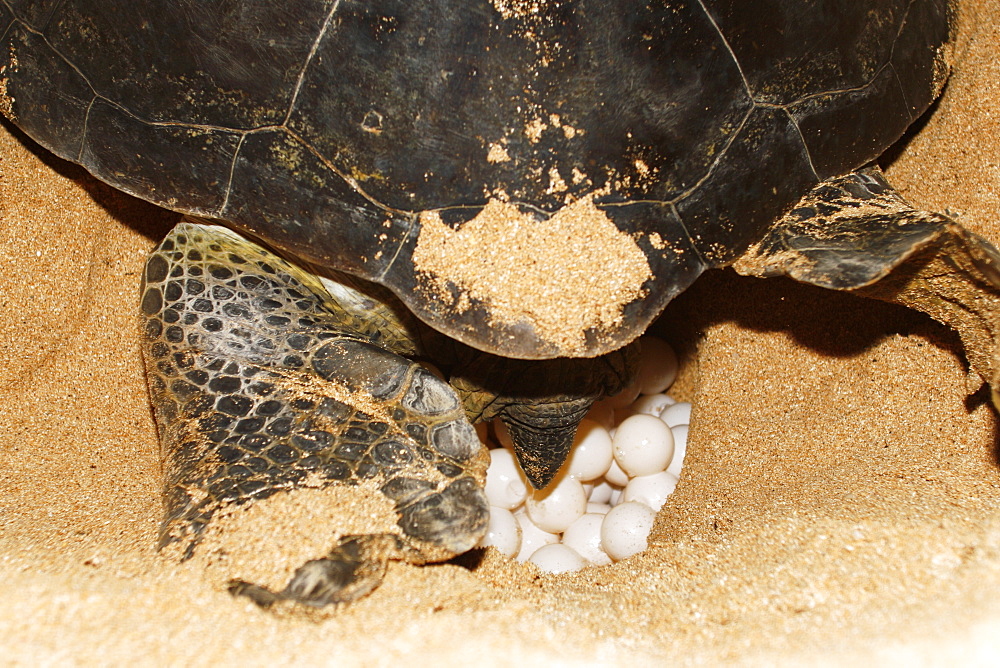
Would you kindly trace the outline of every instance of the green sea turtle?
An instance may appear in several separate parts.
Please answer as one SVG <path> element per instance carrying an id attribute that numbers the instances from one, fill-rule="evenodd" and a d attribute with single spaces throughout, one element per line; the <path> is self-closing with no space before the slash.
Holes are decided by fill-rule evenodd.
<path id="1" fill-rule="evenodd" d="M 379 584 L 388 559 L 441 560 L 473 547 L 485 529 L 484 452 L 469 420 L 501 418 L 511 431 L 520 461 L 533 484 L 544 487 L 564 460 L 577 423 L 594 400 L 621 390 L 634 368 L 631 341 L 706 268 L 735 264 L 745 274 L 782 275 L 836 289 L 855 289 L 916 306 L 959 328 L 977 372 L 992 377 L 992 307 L 981 303 L 1000 284 L 996 251 L 943 216 L 913 211 L 871 164 L 937 97 L 948 74 L 951 13 L 945 0 L 887 0 L 875 5 L 848 0 L 672 0 L 644 3 L 609 0 L 387 0 L 193 1 L 0 0 L 0 111 L 37 142 L 124 191 L 190 216 L 164 239 L 146 264 L 142 301 L 143 350 L 166 465 L 164 541 L 189 558 L 222 515 L 279 497 L 289 489 L 355 490 L 389 520 L 348 530 L 315 525 L 322 553 L 291 570 L 286 587 L 235 582 L 233 589 L 266 604 L 285 598 L 315 605 L 352 600 Z M 450 386 L 411 359 L 431 359 L 450 376 Z"/>

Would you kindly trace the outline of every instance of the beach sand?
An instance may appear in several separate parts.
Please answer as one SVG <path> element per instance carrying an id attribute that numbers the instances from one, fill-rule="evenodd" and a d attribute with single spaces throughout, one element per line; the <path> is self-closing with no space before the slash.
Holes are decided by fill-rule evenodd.
<path id="1" fill-rule="evenodd" d="M 586 661 L 616 664 L 831 663 L 983 661 L 1000 651 L 1000 484 L 995 413 L 968 377 L 962 349 L 954 332 L 909 309 L 778 279 L 747 279 L 729 271 L 711 272 L 669 307 L 658 327 L 687 357 L 677 392 L 695 403 L 684 475 L 675 493 L 660 512 L 647 552 L 614 565 L 555 577 L 488 553 L 441 565 L 391 564 L 385 584 L 368 598 L 321 619 L 271 614 L 209 582 L 194 565 L 169 562 L 154 550 L 161 513 L 159 456 L 137 343 L 138 283 L 145 256 L 176 216 L 120 195 L 5 128 L 0 128 L 0 614 L 0 663 L 186 665 L 291 663 L 388 665 L 410 660 L 507 665 L 557 665 Z M 1000 0 L 963 2 L 953 75 L 933 113 L 892 156 L 887 175 L 915 205 L 952 213 L 962 224 L 1000 245 Z"/>

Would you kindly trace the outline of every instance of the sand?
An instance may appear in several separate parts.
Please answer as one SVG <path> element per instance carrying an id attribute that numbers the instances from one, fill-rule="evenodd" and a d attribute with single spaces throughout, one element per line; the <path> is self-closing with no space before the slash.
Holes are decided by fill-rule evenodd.
<path id="1" fill-rule="evenodd" d="M 2 127 L 0 134 L 0 570 L 0 661 L 15 664 L 263 665 L 278 662 L 393 664 L 416 657 L 484 663 L 558 665 L 584 661 L 631 665 L 744 663 L 983 662 L 1000 651 L 1000 526 L 1000 471 L 996 459 L 996 419 L 983 391 L 971 393 L 958 337 L 926 317 L 899 307 L 774 279 L 740 278 L 730 271 L 710 273 L 670 307 L 660 329 L 689 356 L 677 391 L 695 401 L 688 456 L 680 485 L 658 517 L 648 552 L 613 566 L 551 577 L 495 556 L 427 567 L 392 564 L 385 584 L 366 599 L 321 621 L 271 614 L 227 594 L 191 565 L 174 565 L 153 551 L 161 509 L 156 435 L 143 381 L 134 319 L 143 256 L 165 232 L 173 217 L 104 188 Z M 999 244 L 1000 62 L 1000 0 L 963 3 L 954 73 L 940 103 L 911 139 L 892 153 L 888 175 L 915 204 L 951 212 L 968 227 Z"/>

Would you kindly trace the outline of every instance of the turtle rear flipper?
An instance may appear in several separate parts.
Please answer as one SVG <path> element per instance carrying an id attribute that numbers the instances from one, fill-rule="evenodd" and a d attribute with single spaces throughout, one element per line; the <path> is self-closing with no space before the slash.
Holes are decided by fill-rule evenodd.
<path id="1" fill-rule="evenodd" d="M 167 510 L 160 545 L 182 559 L 200 559 L 224 581 L 243 580 L 235 589 L 260 602 L 290 599 L 313 605 L 348 601 L 366 594 L 381 581 L 389 558 L 420 562 L 445 560 L 474 546 L 487 528 L 488 506 L 482 489 L 488 459 L 453 389 L 421 366 L 376 344 L 406 349 L 405 340 L 385 341 L 386 329 L 337 304 L 317 278 L 219 226 L 182 223 L 152 253 L 145 272 L 143 348 L 165 464 Z"/>
<path id="2" fill-rule="evenodd" d="M 742 274 L 762 277 L 784 275 L 826 288 L 843 290 L 915 308 L 958 331 L 972 369 L 995 389 L 1000 371 L 996 351 L 1000 340 L 1000 253 L 987 241 L 970 232 L 945 215 L 916 210 L 895 191 L 876 166 L 824 182 L 812 190 L 755 245 L 733 265 Z"/>
<path id="3" fill-rule="evenodd" d="M 390 556 L 398 552 L 400 541 L 393 535 L 361 535 L 344 537 L 325 557 L 308 561 L 297 569 L 288 584 L 280 592 L 273 592 L 266 587 L 241 580 L 232 580 L 228 588 L 231 594 L 249 598 L 262 607 L 267 608 L 281 601 L 291 601 L 315 607 L 350 602 L 366 595 L 382 583 Z"/>

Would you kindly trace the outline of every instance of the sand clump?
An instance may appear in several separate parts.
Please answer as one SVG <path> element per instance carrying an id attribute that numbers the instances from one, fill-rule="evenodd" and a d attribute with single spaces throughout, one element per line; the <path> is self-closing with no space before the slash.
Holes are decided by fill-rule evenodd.
<path id="1" fill-rule="evenodd" d="M 623 307 L 643 295 L 643 283 L 651 277 L 651 270 L 642 251 L 631 237 L 619 230 L 588 196 L 572 202 L 544 220 L 537 220 L 509 202 L 493 197 L 480 213 L 455 231 L 443 222 L 439 214 L 433 211 L 421 213 L 421 229 L 412 260 L 426 287 L 436 298 L 448 302 L 453 287 L 459 290 L 458 312 L 467 309 L 470 299 L 486 304 L 493 320 L 507 325 L 530 324 L 537 335 L 569 356 L 585 351 L 587 330 L 607 331 L 621 324 Z"/>

